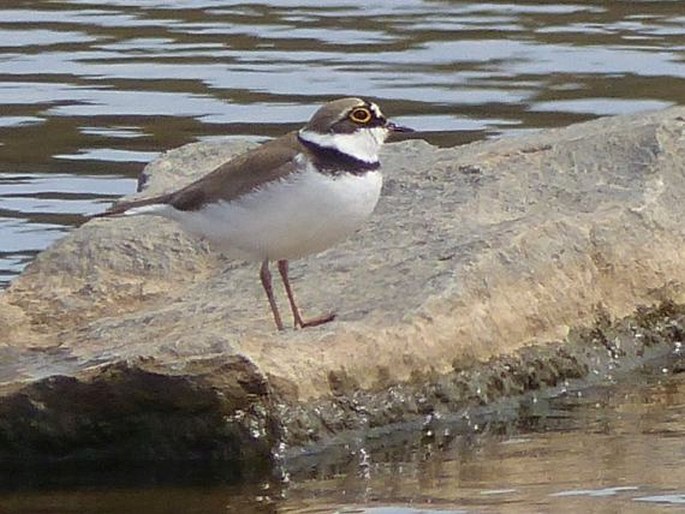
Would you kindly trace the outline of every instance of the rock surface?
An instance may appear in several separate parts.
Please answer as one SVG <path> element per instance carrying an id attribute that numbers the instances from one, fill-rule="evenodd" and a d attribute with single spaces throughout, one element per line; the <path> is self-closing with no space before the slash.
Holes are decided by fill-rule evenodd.
<path id="1" fill-rule="evenodd" d="M 258 265 L 228 260 L 180 231 L 172 222 L 147 217 L 89 221 L 37 257 L 0 297 L 0 458 L 220 459 L 266 457 L 277 440 L 300 444 L 355 426 L 356 407 L 340 408 L 362 394 L 376 394 L 375 401 L 403 385 L 432 383 L 498 356 L 513 355 L 527 346 L 568 339 L 569 329 L 629 315 L 642 305 L 684 301 L 685 273 L 685 107 L 653 113 L 604 119 L 514 139 L 482 142 L 458 148 L 438 149 L 418 140 L 387 145 L 383 157 L 385 176 L 384 194 L 373 218 L 356 236 L 332 249 L 291 264 L 294 286 L 305 315 L 337 311 L 336 322 L 303 331 L 276 332 L 258 278 Z M 146 195 L 173 188 L 207 172 L 249 143 L 196 143 L 171 151 L 145 169 Z M 493 372 L 505 381 L 508 374 L 528 375 L 514 393 L 588 373 L 589 366 L 560 346 L 555 347 L 551 376 L 536 377 L 529 360 L 517 357 Z M 403 395 L 400 402 L 383 404 L 397 415 L 376 418 L 377 424 L 405 419 L 404 413 L 421 414 L 428 409 Z M 284 297 L 278 289 L 284 315 L 288 312 Z M 449 402 L 458 408 L 454 391 Z"/>

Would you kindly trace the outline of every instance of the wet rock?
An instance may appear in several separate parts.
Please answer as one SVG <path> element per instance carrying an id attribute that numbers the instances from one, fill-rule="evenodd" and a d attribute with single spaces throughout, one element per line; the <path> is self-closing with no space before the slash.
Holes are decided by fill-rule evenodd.
<path id="1" fill-rule="evenodd" d="M 275 332 L 254 264 L 227 260 L 165 220 L 142 218 L 90 221 L 39 255 L 0 297 L 0 379 L 0 458 L 68 458 L 253 460 L 267 457 L 278 440 L 300 447 L 352 429 L 382 427 L 494 401 L 499 398 L 615 369 L 619 361 L 634 366 L 643 358 L 670 351 L 681 330 L 675 321 L 663 336 L 607 336 L 615 321 L 636 312 L 641 305 L 676 305 L 683 302 L 685 270 L 685 228 L 681 199 L 685 194 L 685 108 L 676 108 L 656 113 L 605 119 L 522 137 L 441 150 L 418 140 L 388 145 L 383 158 L 386 180 L 384 195 L 372 220 L 353 238 L 321 254 L 292 263 L 292 274 L 302 308 L 312 314 L 334 310 L 340 315 L 336 322 L 303 331 Z M 146 168 L 143 196 L 176 187 L 208 171 L 249 144 L 210 142 L 189 145 L 170 152 Z M 659 306 L 651 311 L 656 319 L 677 319 L 678 307 L 669 315 Z"/>

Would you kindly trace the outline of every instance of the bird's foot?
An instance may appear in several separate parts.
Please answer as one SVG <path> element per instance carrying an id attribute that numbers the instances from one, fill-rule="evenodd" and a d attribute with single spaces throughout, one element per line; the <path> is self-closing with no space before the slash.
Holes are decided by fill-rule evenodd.
<path id="1" fill-rule="evenodd" d="M 332 321 L 336 318 L 336 314 L 332 312 L 317 317 L 306 320 L 301 319 L 301 318 L 295 321 L 295 328 L 305 328 L 318 326 Z"/>

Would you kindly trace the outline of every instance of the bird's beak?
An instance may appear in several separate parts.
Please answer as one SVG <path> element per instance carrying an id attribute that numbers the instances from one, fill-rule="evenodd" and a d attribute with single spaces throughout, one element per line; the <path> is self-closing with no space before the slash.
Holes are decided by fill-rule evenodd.
<path id="1" fill-rule="evenodd" d="M 386 128 L 392 132 L 396 132 L 405 133 L 414 132 L 415 130 L 409 127 L 404 126 L 396 124 L 396 123 L 388 121 L 385 126 L 385 128 Z"/>

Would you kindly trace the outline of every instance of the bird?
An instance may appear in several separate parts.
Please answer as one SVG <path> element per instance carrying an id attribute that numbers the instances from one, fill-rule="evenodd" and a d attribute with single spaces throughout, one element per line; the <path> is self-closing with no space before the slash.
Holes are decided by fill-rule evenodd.
<path id="1" fill-rule="evenodd" d="M 276 261 L 291 310 L 295 329 L 317 326 L 333 320 L 337 315 L 330 313 L 309 319 L 302 318 L 289 278 L 289 261 L 322 251 L 353 234 L 371 214 L 379 200 L 382 184 L 379 156 L 381 147 L 391 133 L 414 131 L 387 119 L 377 104 L 367 99 L 347 96 L 322 105 L 302 128 L 285 134 L 229 159 L 204 176 L 180 189 L 149 198 L 118 202 L 96 217 L 146 215 L 159 216 L 173 220 L 187 233 L 208 240 L 213 247 L 261 264 L 259 275 L 278 331 L 285 328 L 274 294 L 270 264 Z"/>

